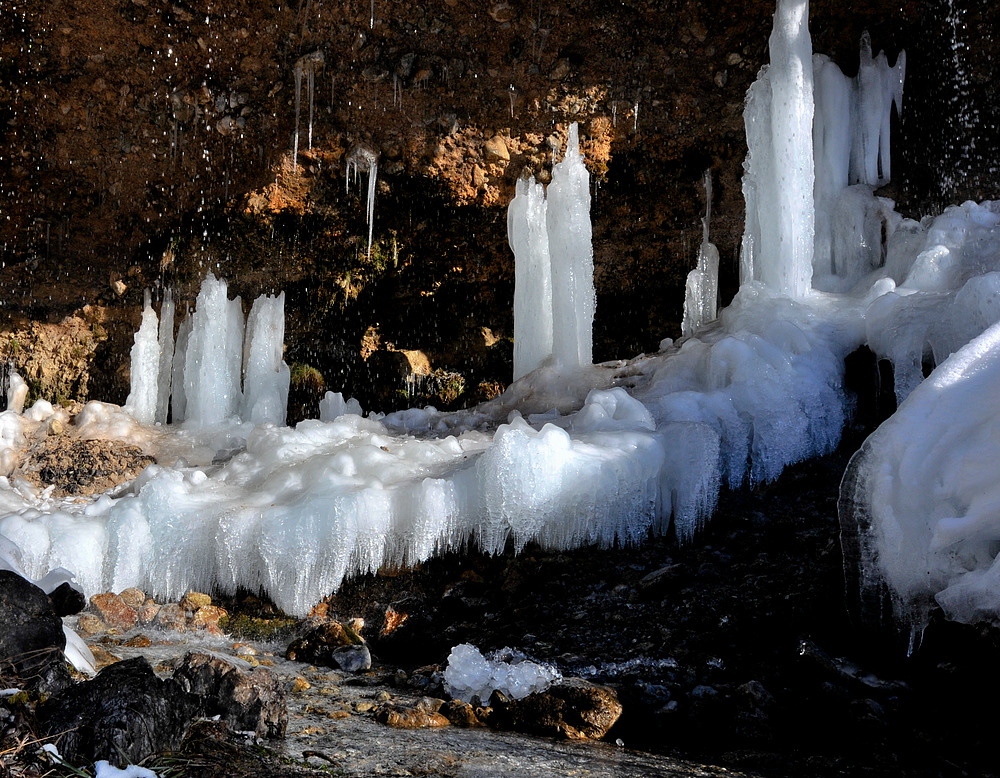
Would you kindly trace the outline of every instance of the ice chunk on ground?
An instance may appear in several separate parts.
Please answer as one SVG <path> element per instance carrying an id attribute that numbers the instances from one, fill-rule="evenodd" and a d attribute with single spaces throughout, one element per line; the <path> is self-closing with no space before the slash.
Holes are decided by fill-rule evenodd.
<path id="1" fill-rule="evenodd" d="M 445 690 L 455 698 L 469 703 L 476 696 L 486 705 L 493 691 L 499 691 L 511 699 L 521 699 L 533 693 L 542 692 L 561 679 L 561 673 L 553 666 L 530 661 L 521 653 L 505 647 L 485 657 L 478 648 L 470 644 L 462 644 L 452 648 L 444 674 Z"/>

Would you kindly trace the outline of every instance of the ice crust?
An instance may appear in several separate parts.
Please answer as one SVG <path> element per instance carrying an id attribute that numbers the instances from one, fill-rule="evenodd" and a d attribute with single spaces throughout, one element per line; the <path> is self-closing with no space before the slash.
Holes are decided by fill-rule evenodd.
<path id="1" fill-rule="evenodd" d="M 454 698 L 470 703 L 475 696 L 479 698 L 482 704 L 487 704 L 493 691 L 498 691 L 512 699 L 521 699 L 533 693 L 542 692 L 561 679 L 561 673 L 554 666 L 530 661 L 521 653 L 509 648 L 503 648 L 485 657 L 477 647 L 470 644 L 461 644 L 452 648 L 444 674 L 445 690 Z"/>

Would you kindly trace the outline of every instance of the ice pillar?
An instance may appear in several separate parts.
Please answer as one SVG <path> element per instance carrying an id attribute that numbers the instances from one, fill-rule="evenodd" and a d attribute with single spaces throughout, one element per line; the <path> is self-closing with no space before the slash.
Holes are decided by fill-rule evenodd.
<path id="1" fill-rule="evenodd" d="M 515 197 L 508 208 L 508 239 L 515 258 L 514 325 L 514 381 L 539 367 L 552 354 L 552 302 L 551 269 L 546 221 L 547 206 L 543 186 L 532 179 L 517 181 Z"/>
<path id="2" fill-rule="evenodd" d="M 808 27 L 808 0 L 778 0 L 772 33 L 769 40 L 770 64 L 764 68 L 748 94 L 745 118 L 748 146 L 744 183 L 747 211 L 741 263 L 741 282 L 758 280 L 775 291 L 793 297 L 803 297 L 811 287 L 814 234 L 813 89 L 812 47 Z"/>
<path id="3" fill-rule="evenodd" d="M 553 358 L 557 364 L 567 366 L 592 365 L 592 330 L 596 309 L 590 205 L 589 175 L 579 148 L 578 124 L 574 123 L 570 126 L 566 155 L 552 170 L 552 181 L 548 188 L 548 202 L 546 220 L 552 269 Z"/>

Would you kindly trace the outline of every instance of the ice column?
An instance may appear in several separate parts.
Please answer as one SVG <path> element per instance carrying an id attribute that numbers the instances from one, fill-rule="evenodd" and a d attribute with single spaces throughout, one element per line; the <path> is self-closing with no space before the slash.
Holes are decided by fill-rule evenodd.
<path id="1" fill-rule="evenodd" d="M 745 164 L 744 189 L 747 211 L 741 263 L 741 283 L 758 280 L 777 292 L 793 297 L 803 297 L 811 287 L 814 232 L 813 101 L 813 75 L 811 41 L 808 28 L 808 0 L 778 0 L 772 33 L 769 40 L 770 64 L 763 69 L 749 92 L 744 114 L 749 152 Z"/>
<path id="2" fill-rule="evenodd" d="M 178 327 L 173 356 L 171 382 L 171 399 L 172 421 L 177 424 L 186 418 L 186 397 L 184 389 L 184 372 L 187 348 L 192 328 L 192 317 L 189 310 Z"/>
<path id="3" fill-rule="evenodd" d="M 282 359 L 284 328 L 284 293 L 277 296 L 262 295 L 255 301 L 247 319 L 243 358 L 244 390 L 241 412 L 241 418 L 256 425 L 268 422 L 281 426 L 285 423 L 290 377 L 289 368 Z"/>
<path id="4" fill-rule="evenodd" d="M 157 396 L 155 422 L 166 423 L 168 415 L 174 350 L 174 315 L 175 311 L 171 290 L 167 288 L 161 305 L 158 340 L 159 358 L 157 388 Z"/>
<path id="5" fill-rule="evenodd" d="M 186 402 L 186 419 L 202 425 L 217 423 L 237 414 L 241 400 L 240 382 L 243 347 L 243 317 L 240 297 L 230 301 L 227 296 L 227 283 L 209 274 L 204 281 L 196 301 L 196 309 L 191 318 L 192 326 L 186 349 L 184 368 L 184 391 Z"/>
<path id="6" fill-rule="evenodd" d="M 514 381 L 538 368 L 552 353 L 553 338 L 551 269 L 546 221 L 546 202 L 543 186 L 532 178 L 519 180 L 516 186 L 516 194 L 508 209 L 508 240 L 515 257 L 514 327 Z"/>
<path id="7" fill-rule="evenodd" d="M 574 122 L 570 127 L 566 155 L 552 170 L 552 181 L 547 190 L 548 202 L 546 221 L 552 272 L 552 324 L 554 361 L 561 366 L 592 365 L 592 330 L 596 306 L 590 209 L 589 175 L 579 148 L 578 124 Z"/>
<path id="8" fill-rule="evenodd" d="M 134 337 L 134 344 L 131 351 L 131 369 L 130 392 L 124 408 L 140 423 L 150 425 L 154 423 L 157 406 L 157 387 L 159 368 L 158 319 L 152 307 L 149 293 L 147 290 L 141 325 Z"/>
<path id="9" fill-rule="evenodd" d="M 709 228 L 711 212 L 712 188 L 711 170 L 705 170 L 704 183 L 706 194 L 706 212 L 703 221 L 703 240 L 699 249 L 697 265 L 687 276 L 684 309 L 682 323 L 682 335 L 691 336 L 697 328 L 717 317 L 719 254 L 717 247 L 709 241 Z"/>
<path id="10" fill-rule="evenodd" d="M 890 180 L 890 141 L 891 111 L 893 104 L 901 113 L 903 84 L 905 76 L 905 52 L 901 52 L 894 67 L 890 68 L 884 51 L 873 59 L 869 32 L 865 31 L 862 36 L 860 52 L 860 62 L 855 91 L 856 107 L 853 112 L 852 145 L 850 177 L 852 185 L 859 183 L 877 185 Z"/>

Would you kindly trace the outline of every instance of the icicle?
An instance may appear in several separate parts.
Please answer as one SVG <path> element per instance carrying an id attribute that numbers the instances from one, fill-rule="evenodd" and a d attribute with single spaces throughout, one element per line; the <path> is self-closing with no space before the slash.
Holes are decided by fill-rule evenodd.
<path id="1" fill-rule="evenodd" d="M 308 73 L 309 117 L 308 140 L 308 150 L 312 151 L 312 144 L 314 117 L 314 71 L 310 69 Z"/>
<path id="2" fill-rule="evenodd" d="M 346 169 L 345 192 L 349 192 L 349 187 L 352 174 L 356 177 L 359 170 L 368 170 L 368 186 L 366 208 L 366 219 L 369 227 L 368 242 L 368 256 L 370 260 L 373 234 L 374 210 L 374 203 L 377 173 L 377 154 L 369 148 L 359 144 L 352 149 L 346 160 Z"/>
<path id="3" fill-rule="evenodd" d="M 159 423 L 166 423 L 168 415 L 173 357 L 174 353 L 174 316 L 175 312 L 171 289 L 167 289 L 161 306 L 158 339 L 159 359 L 157 385 L 157 395 L 155 421 Z"/>
<path id="4" fill-rule="evenodd" d="M 295 80 L 295 127 L 293 143 L 293 173 L 297 172 L 297 155 L 299 139 L 300 100 L 302 74 L 302 70 L 297 62 L 294 72 Z"/>
<path id="5" fill-rule="evenodd" d="M 258 425 L 268 422 L 281 426 L 285 424 L 290 377 L 289 366 L 282 360 L 284 329 L 284 292 L 276 296 L 261 295 L 254 303 L 247 319 L 244 342 L 243 363 L 244 392 L 240 415 L 243 420 Z"/>
<path id="6" fill-rule="evenodd" d="M 297 156 L 299 135 L 302 78 L 304 73 L 307 78 L 307 87 L 309 102 L 309 115 L 308 146 L 310 151 L 312 147 L 312 135 L 314 112 L 314 73 L 325 65 L 325 57 L 322 51 L 318 50 L 302 56 L 294 64 L 295 86 L 295 131 L 293 143 L 293 173 L 297 172 Z"/>

